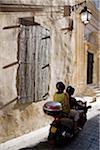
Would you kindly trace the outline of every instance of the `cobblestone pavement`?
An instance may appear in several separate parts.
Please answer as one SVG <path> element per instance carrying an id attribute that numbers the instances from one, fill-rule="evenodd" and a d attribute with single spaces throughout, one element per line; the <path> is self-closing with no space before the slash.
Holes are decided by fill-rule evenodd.
<path id="1" fill-rule="evenodd" d="M 81 131 L 79 135 L 72 140 L 70 144 L 66 145 L 65 147 L 59 148 L 55 147 L 51 144 L 46 141 L 43 142 L 43 141 L 34 147 L 29 147 L 21 149 L 19 150 L 61 150 L 59 149 L 66 150 L 99 150 L 100 146 L 99 148 L 100 144 L 99 146 L 100 141 L 99 132 L 99 123 L 100 113 L 100 109 L 99 104 L 100 104 L 100 100 L 99 98 L 98 104 L 96 101 L 93 105 L 92 103 L 92 108 L 93 109 L 89 110 L 88 115 L 88 120 L 85 125 L 83 130 Z"/>

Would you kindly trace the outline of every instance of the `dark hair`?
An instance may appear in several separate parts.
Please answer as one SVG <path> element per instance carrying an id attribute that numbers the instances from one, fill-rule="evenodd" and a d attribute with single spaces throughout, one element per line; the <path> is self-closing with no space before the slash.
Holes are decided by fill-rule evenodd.
<path id="1" fill-rule="evenodd" d="M 70 96 L 74 94 L 75 89 L 71 86 L 68 86 L 66 90 L 66 91 Z"/>
<path id="2" fill-rule="evenodd" d="M 58 90 L 58 91 L 62 91 L 62 93 L 65 88 L 65 86 L 63 82 L 57 82 L 56 87 Z"/>

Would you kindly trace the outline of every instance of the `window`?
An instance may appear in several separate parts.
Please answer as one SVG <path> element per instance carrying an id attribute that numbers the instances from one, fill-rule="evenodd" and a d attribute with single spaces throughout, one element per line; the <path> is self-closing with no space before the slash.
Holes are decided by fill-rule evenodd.
<path id="1" fill-rule="evenodd" d="M 47 95 L 49 86 L 50 76 L 50 70 L 49 66 L 50 56 L 50 31 L 38 25 L 30 26 L 24 26 L 24 24 L 21 28 L 21 30 L 18 39 L 19 39 L 18 46 L 19 44 L 18 59 L 20 63 L 18 70 L 17 81 L 17 90 L 21 100 L 25 102 L 36 101 L 44 100 L 42 99 Z"/>

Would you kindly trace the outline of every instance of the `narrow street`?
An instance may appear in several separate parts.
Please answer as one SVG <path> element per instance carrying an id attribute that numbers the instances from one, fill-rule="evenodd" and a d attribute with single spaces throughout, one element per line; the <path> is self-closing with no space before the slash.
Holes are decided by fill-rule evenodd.
<path id="1" fill-rule="evenodd" d="M 37 145 L 33 147 L 34 146 L 32 146 L 25 148 L 19 149 L 22 150 L 43 150 L 41 149 L 46 150 L 56 150 L 60 149 L 65 150 L 99 150 L 99 145 L 100 141 L 99 136 L 99 120 L 100 114 L 99 116 L 100 112 L 100 97 L 98 97 L 96 101 L 97 102 L 91 103 L 92 107 L 90 111 L 89 109 L 87 116 L 88 114 L 88 120 L 84 127 L 84 128 L 78 136 L 71 141 L 72 142 L 64 147 L 60 147 L 62 148 L 55 147 L 51 144 L 46 141 L 46 139 L 43 139 L 45 140 L 41 142 Z"/>

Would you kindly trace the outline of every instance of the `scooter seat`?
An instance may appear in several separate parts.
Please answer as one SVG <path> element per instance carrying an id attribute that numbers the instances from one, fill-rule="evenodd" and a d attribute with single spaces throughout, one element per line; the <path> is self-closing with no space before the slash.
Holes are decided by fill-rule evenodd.
<path id="1" fill-rule="evenodd" d="M 61 118 L 61 124 L 71 129 L 72 129 L 73 125 L 73 120 L 69 118 Z"/>

